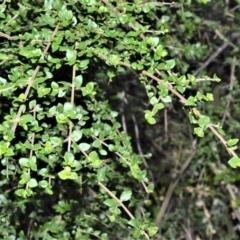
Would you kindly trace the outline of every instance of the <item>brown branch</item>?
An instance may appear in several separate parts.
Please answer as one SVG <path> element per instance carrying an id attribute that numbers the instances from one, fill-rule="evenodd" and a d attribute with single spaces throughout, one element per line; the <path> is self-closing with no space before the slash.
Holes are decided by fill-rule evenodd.
<path id="1" fill-rule="evenodd" d="M 238 63 L 236 58 L 234 55 L 233 61 L 231 66 L 230 83 L 229 90 L 229 94 L 227 98 L 227 101 L 224 114 L 221 122 L 221 126 L 223 126 L 226 118 L 229 112 L 228 113 L 230 106 L 230 104 L 232 100 L 232 92 L 234 85 L 235 75 L 235 71 L 237 63 Z"/>
<path id="2" fill-rule="evenodd" d="M 71 93 L 71 104 L 74 105 L 75 90 L 75 86 L 74 82 L 76 75 L 76 62 L 73 66 L 72 71 L 72 76 Z M 73 127 L 73 123 L 71 120 L 69 124 L 68 142 L 68 148 L 67 148 L 69 152 L 71 149 L 71 144 L 72 138 L 71 138 Z M 77 56 L 77 52 L 75 49 L 74 54 Z M 75 44 L 75 48 L 79 44 L 75 43 Z"/>
<path id="3" fill-rule="evenodd" d="M 122 202 L 122 201 L 115 196 L 107 187 L 100 182 L 98 182 L 98 185 L 102 188 L 115 200 L 116 200 L 116 201 L 124 210 L 131 219 L 135 219 L 135 218 L 128 209 Z M 145 231 L 141 230 L 142 232 L 148 240 L 150 240 L 148 235 Z"/>
<path id="4" fill-rule="evenodd" d="M 14 38 L 12 37 L 11 36 L 6 34 L 2 32 L 0 32 L 0 37 L 7 38 L 5 39 L 12 40 Z"/>
<path id="5" fill-rule="evenodd" d="M 157 2 L 149 2 L 145 3 L 142 3 L 137 5 L 137 7 L 142 7 L 152 5 L 156 6 L 154 7 L 161 6 L 159 7 L 163 6 L 166 6 L 167 5 L 171 7 L 174 7 L 175 6 L 175 2 L 166 3 L 164 2 L 159 2 L 161 3 Z"/>
<path id="6" fill-rule="evenodd" d="M 0 5 L 2 6 L 6 4 L 7 0 L 4 0 L 2 4 Z"/>
<path id="7" fill-rule="evenodd" d="M 35 69 L 35 70 L 29 82 L 24 94 L 25 95 L 25 99 L 27 99 L 28 95 L 36 77 L 40 69 L 40 65 L 38 65 Z M 13 131 L 15 132 L 19 121 L 21 116 L 24 105 L 23 103 L 22 105 L 20 105 L 16 118 L 13 125 L 12 130 Z M 43 53 L 43 55 L 46 55 L 51 45 L 51 42 L 54 38 L 58 31 L 60 24 L 58 23 L 51 37 L 51 38 L 48 43 Z"/>
<path id="8" fill-rule="evenodd" d="M 232 34 L 231 35 L 227 40 L 226 38 L 225 42 L 208 58 L 202 65 L 202 66 L 197 69 L 193 74 L 195 76 L 197 75 L 211 63 L 214 59 L 218 57 L 221 52 L 227 47 L 230 45 L 232 45 L 232 40 L 235 39 L 235 38 L 240 36 L 240 33 L 238 32 L 236 32 Z"/>
<path id="9" fill-rule="evenodd" d="M 177 185 L 182 175 L 187 168 L 194 157 L 196 153 L 195 145 L 195 141 L 193 144 L 192 150 L 192 154 L 189 157 L 184 163 L 177 178 L 176 178 L 174 182 L 170 183 L 170 184 L 167 191 L 166 195 L 162 204 L 159 212 L 155 221 L 155 225 L 159 227 L 162 219 L 166 211 L 172 196 L 173 192 Z"/>

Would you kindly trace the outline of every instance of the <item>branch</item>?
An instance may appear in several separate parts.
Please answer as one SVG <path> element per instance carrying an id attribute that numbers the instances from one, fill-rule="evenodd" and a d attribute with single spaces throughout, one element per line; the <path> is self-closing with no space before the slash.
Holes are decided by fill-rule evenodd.
<path id="1" fill-rule="evenodd" d="M 25 99 L 27 99 L 27 97 L 33 84 L 36 77 L 40 69 L 40 65 L 38 65 L 35 69 L 35 70 L 31 78 L 25 91 Z M 24 105 L 23 103 L 22 105 L 20 105 L 16 118 L 14 121 L 13 128 L 12 126 L 12 131 L 15 132 L 18 124 L 19 123 L 22 112 Z M 57 33 L 59 28 L 60 24 L 58 23 L 51 37 L 51 38 L 48 43 L 43 53 L 43 55 L 46 55 L 51 45 L 51 42 Z"/>
<path id="2" fill-rule="evenodd" d="M 0 37 L 1 37 L 5 38 L 9 40 L 13 40 L 13 38 L 11 36 L 6 34 L 2 32 L 0 32 Z"/>
<path id="3" fill-rule="evenodd" d="M 127 208 L 122 202 L 122 201 L 115 196 L 107 187 L 100 182 L 98 182 L 98 185 L 102 188 L 114 199 L 115 199 L 124 210 L 131 219 L 135 219 L 135 218 Z M 142 232 L 148 240 L 150 240 L 148 234 L 144 231 L 142 229 Z"/>

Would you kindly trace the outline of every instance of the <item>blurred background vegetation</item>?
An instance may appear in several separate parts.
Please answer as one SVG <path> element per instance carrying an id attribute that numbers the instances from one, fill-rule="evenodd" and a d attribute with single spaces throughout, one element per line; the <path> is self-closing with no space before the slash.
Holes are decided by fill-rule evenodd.
<path id="1" fill-rule="evenodd" d="M 153 176 L 155 187 L 155 193 L 148 208 L 157 217 L 165 199 L 168 195 L 168 189 L 172 187 L 175 178 L 179 176 L 180 178 L 171 196 L 167 201 L 168 205 L 161 221 L 160 234 L 166 239 L 239 239 L 239 223 L 240 219 L 239 210 L 239 170 L 230 168 L 227 163 L 228 155 L 221 143 L 210 133 L 200 139 L 193 135 L 193 127 L 190 123 L 186 111 L 177 100 L 173 99 L 173 103 L 168 105 L 166 109 L 157 115 L 157 125 L 150 125 L 145 122 L 142 111 L 148 104 L 148 99 L 143 88 L 134 76 L 123 77 L 112 82 L 109 96 L 120 96 L 117 100 L 113 97 L 110 101 L 113 108 L 121 112 L 119 120 L 127 129 L 132 138 L 134 148 L 138 153 L 140 144 L 142 153 L 151 153 L 152 157 L 147 162 L 149 167 L 148 172 Z M 193 74 L 198 77 L 206 75 L 211 77 L 215 74 L 221 79 L 220 83 L 208 81 L 199 82 L 195 87 L 184 93 L 186 97 L 198 92 L 214 92 L 214 102 L 204 103 L 200 106 L 202 113 L 208 115 L 216 124 L 220 121 L 226 134 L 226 138 L 232 137 L 239 138 L 239 100 L 239 49 L 240 45 L 239 34 L 240 3 L 238 1 L 216 0 L 203 5 L 195 1 L 177 1 L 175 7 L 164 6 L 157 9 L 153 15 L 147 15 L 143 21 L 148 25 L 166 32 L 159 38 L 163 45 L 167 47 L 171 57 L 175 59 L 177 72 L 180 76 L 187 73 Z M 181 168 L 195 149 L 196 151 L 190 162 L 189 167 L 181 173 Z M 139 135 L 134 131 L 137 125 L 139 130 Z M 127 100 L 122 100 L 123 95 Z M 225 43 L 230 40 L 229 45 Z"/>

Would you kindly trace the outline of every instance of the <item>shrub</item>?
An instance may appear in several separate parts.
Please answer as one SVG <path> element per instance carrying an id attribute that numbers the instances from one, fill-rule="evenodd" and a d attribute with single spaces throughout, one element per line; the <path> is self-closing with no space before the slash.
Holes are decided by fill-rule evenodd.
<path id="1" fill-rule="evenodd" d="M 196 67 L 197 63 L 204 58 L 209 45 L 196 39 L 197 32 L 206 29 L 201 26 L 207 14 L 199 17 L 194 9 L 205 8 L 206 0 L 198 3 L 166 3 L 135 1 L 103 1 L 87 0 L 62 2 L 49 0 L 31 2 L 27 0 L 17 4 L 13 1 L 7 0 L 1 4 L 1 62 L 0 95 L 1 118 L 0 131 L 3 137 L 0 142 L 1 170 L 1 227 L 0 236 L 6 239 L 145 239 L 165 237 L 175 239 L 178 235 L 179 223 L 188 211 L 185 204 L 171 225 L 163 216 L 174 189 L 180 193 L 184 193 L 184 187 L 175 188 L 194 156 L 219 159 L 215 141 L 212 140 L 214 134 L 231 155 L 229 163 L 235 169 L 239 164 L 239 158 L 235 152 L 238 138 L 225 139 L 221 123 L 212 124 L 212 118 L 216 123 L 219 117 L 213 114 L 213 92 L 209 81 L 218 82 L 218 77 L 197 76 L 203 69 Z M 183 157 L 189 157 L 178 173 L 173 171 L 174 163 L 177 153 L 173 151 L 168 164 L 161 160 L 154 164 L 150 158 L 154 143 L 163 154 L 166 147 L 171 151 L 184 145 Z M 194 225 L 203 231 L 207 228 L 206 234 L 198 233 L 201 237 L 208 237 L 216 233 L 210 219 L 203 227 L 197 217 L 201 215 L 199 205 L 207 216 L 207 203 L 199 197 L 196 206 L 190 205 L 191 217 L 195 219 Z M 188 116 L 194 126 L 193 133 L 203 139 L 199 143 L 186 137 Z M 176 107 L 169 117 L 175 125 L 174 137 L 169 136 L 166 120 L 168 109 Z M 173 176 L 173 183 L 170 187 L 160 210 L 154 208 L 154 202 L 159 206 L 159 198 Z M 165 135 L 163 142 L 158 145 L 153 138 L 160 132 L 153 125 L 158 122 Z M 189 192 L 194 193 L 196 180 L 193 176 L 187 179 Z M 138 134 L 145 129 L 146 137 L 150 135 L 151 141 L 146 139 L 146 145 L 142 148 L 143 140 Z M 231 170 L 225 168 L 221 165 L 221 174 L 228 173 L 236 181 L 236 177 Z M 216 171 L 216 165 L 209 158 L 205 166 Z M 216 185 L 225 178 L 215 174 L 214 179 Z M 214 224 L 218 224 L 219 213 L 215 211 L 213 217 Z M 157 168 L 162 168 L 164 177 L 159 176 Z M 156 235 L 159 225 L 163 232 Z M 203 81 L 201 92 L 197 87 Z M 119 101 L 121 116 L 118 115 Z M 190 151 L 185 148 L 192 144 Z M 142 121 L 143 116 L 149 125 Z M 209 28 L 214 31 L 214 24 Z M 198 168 L 202 161 L 193 168 Z M 159 180 L 163 186 L 158 186 Z M 210 185 L 211 180 L 206 180 Z"/>

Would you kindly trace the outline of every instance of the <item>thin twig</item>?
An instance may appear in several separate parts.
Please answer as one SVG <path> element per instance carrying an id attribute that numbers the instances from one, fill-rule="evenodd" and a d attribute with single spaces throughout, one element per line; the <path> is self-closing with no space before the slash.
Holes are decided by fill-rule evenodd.
<path id="1" fill-rule="evenodd" d="M 12 40 L 13 38 L 11 36 L 2 32 L 0 32 L 0 37 L 7 38 L 5 39 Z"/>
<path id="2" fill-rule="evenodd" d="M 2 65 L 12 57 L 13 57 L 13 55 L 9 55 L 6 59 L 0 62 L 0 65 Z"/>
<path id="3" fill-rule="evenodd" d="M 106 191 L 112 198 L 116 200 L 116 201 L 124 210 L 131 219 L 135 219 L 135 218 L 125 205 L 123 204 L 121 200 L 116 197 L 107 187 L 100 182 L 98 182 L 98 185 Z M 145 236 L 148 240 L 150 240 L 149 236 L 148 235 L 145 231 L 141 230 L 141 231 Z"/>
<path id="4" fill-rule="evenodd" d="M 217 58 L 220 53 L 227 47 L 233 43 L 231 41 L 237 37 L 239 37 L 240 35 L 240 33 L 238 32 L 234 32 L 236 33 L 231 34 L 231 36 L 227 39 L 226 40 L 217 50 L 217 51 L 214 52 L 201 66 L 201 67 L 196 70 L 193 74 L 195 76 L 197 75 L 204 69 L 216 58 Z"/>
<path id="5" fill-rule="evenodd" d="M 227 184 L 226 187 L 230 195 L 232 201 L 235 202 L 236 202 L 238 198 L 236 196 L 234 192 L 234 188 L 237 188 L 231 184 Z M 233 208 L 233 210 L 235 214 L 235 216 L 238 220 L 240 223 L 240 209 L 238 206 L 237 208 Z"/>
<path id="6" fill-rule="evenodd" d="M 148 171 L 150 175 L 151 180 L 154 181 L 154 179 L 152 171 L 151 171 L 147 162 L 144 156 L 141 146 L 139 136 L 139 131 L 136 119 L 134 115 L 132 113 L 131 115 L 134 125 L 135 134 L 136 138 L 137 148 L 141 158 L 142 158 L 143 163 L 145 167 Z"/>
<path id="7" fill-rule="evenodd" d="M 122 202 L 122 201 L 115 196 L 107 187 L 100 182 L 98 182 L 98 185 L 102 188 L 114 199 L 118 202 L 118 203 L 124 210 L 131 219 L 135 219 L 135 218 L 132 214 Z"/>
<path id="8" fill-rule="evenodd" d="M 120 109 L 122 121 L 122 126 L 125 133 L 128 134 L 127 129 L 126 121 L 124 113 L 124 102 L 126 101 L 125 92 L 123 91 L 121 95 L 122 95 L 121 99 L 124 101 L 121 101 L 121 105 Z"/>
<path id="9" fill-rule="evenodd" d="M 229 89 L 229 93 L 226 105 L 225 110 L 221 123 L 221 127 L 223 127 L 224 123 L 228 113 L 230 105 L 232 98 L 232 93 L 235 77 L 235 71 L 237 63 L 237 60 L 235 56 L 234 56 L 231 67 L 230 84 Z"/>
<path id="10" fill-rule="evenodd" d="M 71 102 L 72 106 L 74 105 L 75 91 L 75 86 L 74 81 L 76 77 L 76 62 L 73 66 L 72 71 L 72 76 L 71 93 Z M 71 146 L 72 138 L 71 139 L 73 127 L 73 123 L 74 122 L 70 121 L 69 126 L 68 139 L 67 137 L 68 141 L 68 145 L 67 150 L 69 151 L 71 150 Z M 77 56 L 77 52 L 75 49 L 74 54 Z M 77 44 L 78 45 L 76 41 L 75 46 L 76 49 Z"/>
<path id="11" fill-rule="evenodd" d="M 2 6 L 6 4 L 7 0 L 4 0 L 2 4 L 0 5 Z"/>
<path id="12" fill-rule="evenodd" d="M 115 153 L 118 157 L 124 161 L 124 163 L 126 163 L 131 169 L 131 165 L 129 161 L 128 163 L 128 160 L 122 156 L 119 152 L 115 152 Z M 101 140 L 94 136 L 92 136 L 93 138 L 98 139 L 101 143 L 102 144 L 107 147 L 109 148 L 109 145 L 102 140 Z M 145 193 L 149 193 L 149 190 L 147 188 L 145 183 L 143 182 L 145 181 L 141 181 L 141 185 L 142 183 L 144 190 L 147 192 Z"/>
<path id="13" fill-rule="evenodd" d="M 131 114 L 131 116 L 134 126 L 135 135 L 136 139 L 136 143 L 139 154 L 142 159 L 143 163 L 145 167 L 148 171 L 150 175 L 151 180 L 154 181 L 153 173 L 152 172 L 149 167 L 147 162 L 144 156 L 141 146 L 139 134 L 139 130 L 137 122 L 135 117 L 134 114 Z M 125 94 L 123 91 L 123 102 L 127 105 L 128 105 L 128 101 L 126 97 L 125 98 Z"/>
<path id="14" fill-rule="evenodd" d="M 40 65 L 38 65 L 35 69 L 35 70 L 29 82 L 24 94 L 25 98 L 26 99 L 27 99 L 28 95 L 36 77 L 40 69 Z M 19 123 L 22 112 L 24 105 L 23 103 L 22 105 L 20 105 L 16 118 L 12 127 L 12 131 L 15 132 L 18 124 Z M 48 43 L 43 53 L 43 55 L 46 55 L 51 45 L 51 43 L 58 31 L 60 24 L 58 23 L 51 37 L 51 38 Z"/>
<path id="15" fill-rule="evenodd" d="M 167 5 L 171 7 L 174 7 L 175 6 L 175 2 L 166 3 L 164 2 L 148 2 L 146 3 L 142 3 L 137 5 L 137 7 L 144 7 L 145 6 L 154 5 L 155 7 L 160 6 L 161 7 L 162 6 L 166 6 Z"/>
<path id="16" fill-rule="evenodd" d="M 164 129 L 165 137 L 167 140 L 168 134 L 168 113 L 166 108 L 164 108 Z"/>
<path id="17" fill-rule="evenodd" d="M 163 218 L 164 214 L 165 213 L 171 199 L 173 192 L 177 185 L 182 175 L 185 171 L 191 162 L 195 155 L 197 150 L 196 150 L 195 146 L 195 142 L 193 142 L 192 151 L 191 155 L 189 157 L 184 163 L 179 173 L 178 177 L 176 177 L 175 181 L 171 183 L 170 184 L 167 191 L 166 195 L 162 204 L 159 212 L 156 218 L 155 223 L 156 226 L 160 226 L 162 218 Z"/>

